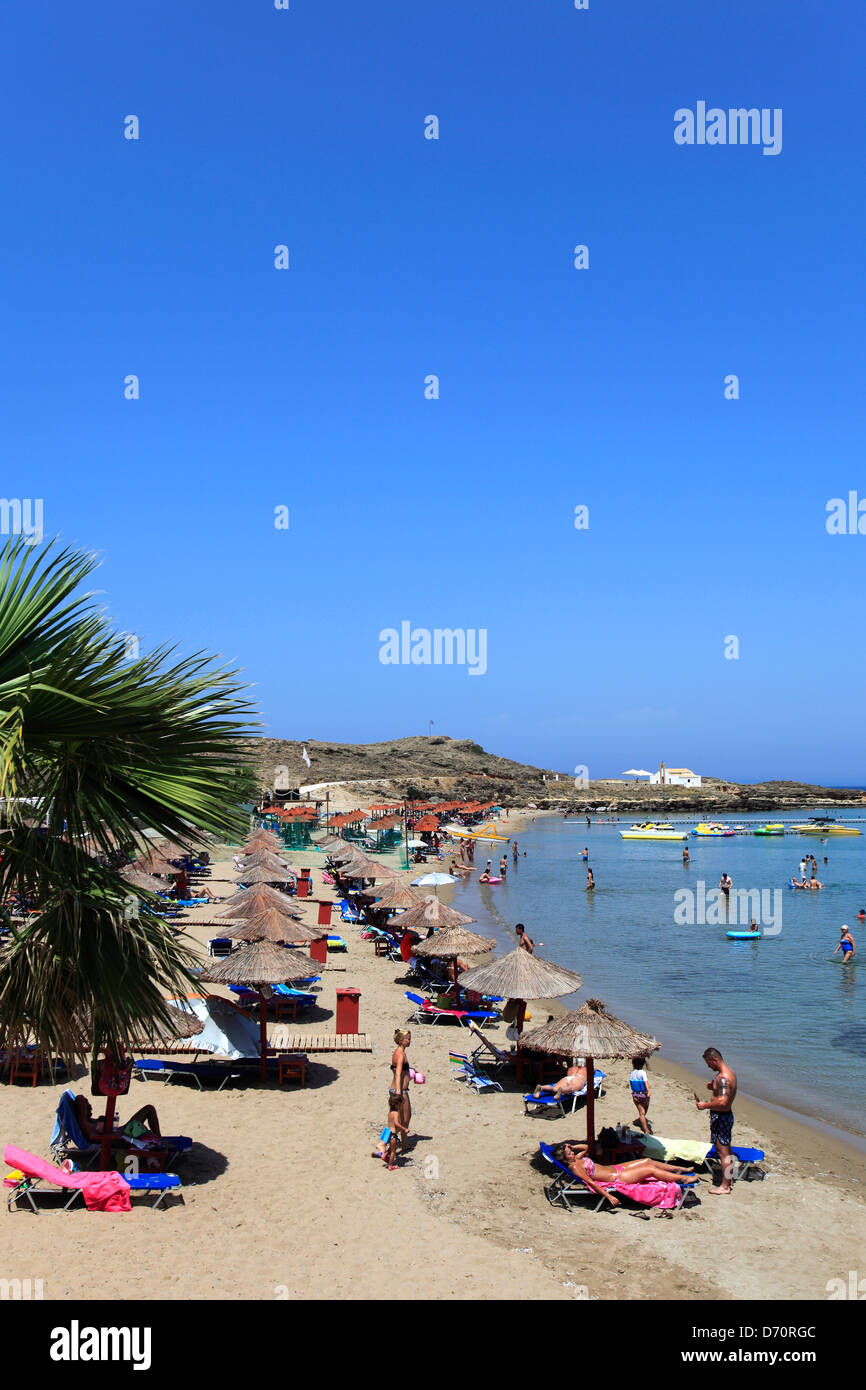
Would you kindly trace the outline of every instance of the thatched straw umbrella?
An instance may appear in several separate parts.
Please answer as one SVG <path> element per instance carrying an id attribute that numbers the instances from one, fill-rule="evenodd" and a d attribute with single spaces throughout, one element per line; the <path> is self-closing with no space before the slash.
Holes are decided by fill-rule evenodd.
<path id="1" fill-rule="evenodd" d="M 167 1002 L 168 1019 L 158 1020 L 149 1028 L 142 1028 L 127 1040 L 134 1046 L 146 1046 L 158 1043 L 168 1043 L 198 1035 L 204 1030 L 204 1023 L 188 1010 L 179 1008 Z"/>
<path id="2" fill-rule="evenodd" d="M 301 917 L 301 911 L 296 901 L 285 894 L 265 885 L 259 885 L 253 888 L 242 890 L 231 897 L 217 915 L 217 919 L 249 919 L 270 908 L 292 917 Z"/>
<path id="3" fill-rule="evenodd" d="M 522 1033 L 527 1000 L 553 998 L 572 993 L 583 986 L 582 976 L 519 947 L 511 952 L 487 964 L 463 973 L 460 979 L 461 987 L 473 989 L 480 993 L 502 995 L 517 1004 L 515 1023 L 518 1033 Z"/>
<path id="4" fill-rule="evenodd" d="M 183 870 L 172 864 L 159 855 L 152 854 L 135 859 L 133 867 L 140 870 L 144 873 L 178 877 L 182 874 Z"/>
<path id="5" fill-rule="evenodd" d="M 121 870 L 121 877 L 132 886 L 151 893 L 164 892 L 167 886 L 163 880 L 136 868 L 131 867 Z"/>
<path id="6" fill-rule="evenodd" d="M 345 841 L 340 840 L 337 847 L 333 848 L 329 851 L 329 857 L 336 863 L 343 859 L 348 859 L 359 852 L 356 846 Z"/>
<path id="7" fill-rule="evenodd" d="M 372 859 L 367 859 L 368 872 L 364 876 L 376 882 L 396 882 L 400 880 L 400 873 L 389 866 L 379 863 Z"/>
<path id="8" fill-rule="evenodd" d="M 395 880 L 388 880 L 381 889 L 376 889 L 376 901 L 372 905 L 372 910 L 377 911 L 405 909 L 424 905 L 425 899 L 414 889 L 409 886 L 401 884 Z"/>
<path id="9" fill-rule="evenodd" d="M 337 871 L 342 874 L 351 874 L 354 870 L 364 868 L 372 871 L 376 867 L 367 856 L 356 850 L 352 850 L 348 855 L 341 855 L 335 862 Z"/>
<path id="10" fill-rule="evenodd" d="M 294 870 L 285 859 L 268 850 L 258 850 L 249 855 L 241 856 L 241 866 L 244 870 L 259 867 L 284 869 L 288 876 L 295 878 L 296 874 Z"/>
<path id="11" fill-rule="evenodd" d="M 430 938 L 417 944 L 413 949 L 415 956 L 425 956 L 451 960 L 452 972 L 458 1004 L 460 988 L 458 980 L 458 957 L 466 955 L 477 955 L 489 953 L 495 947 L 495 941 L 467 931 L 461 924 L 438 931 Z"/>
<path id="12" fill-rule="evenodd" d="M 654 1037 L 636 1031 L 631 1026 L 607 1012 L 602 1000 L 590 999 L 578 1009 L 529 1032 L 521 1041 L 522 1048 L 567 1057 L 584 1055 L 587 1075 L 587 1143 L 590 1157 L 594 1156 L 595 1137 L 594 1112 L 594 1059 L 617 1059 L 650 1054 L 661 1046 Z"/>
<path id="13" fill-rule="evenodd" d="M 257 851 L 262 851 L 285 855 L 288 846 L 277 836 L 265 836 L 255 835 L 247 838 L 239 850 L 240 856 Z"/>
<path id="14" fill-rule="evenodd" d="M 236 874 L 236 880 L 240 883 L 251 886 L 260 885 L 270 885 L 288 882 L 290 878 L 294 878 L 294 874 L 287 869 L 281 868 L 270 868 L 257 866 L 249 869 L 240 868 Z"/>
<path id="15" fill-rule="evenodd" d="M 273 908 L 265 908 L 255 914 L 234 920 L 231 928 L 224 932 L 225 938 L 250 942 L 261 941 L 269 941 L 276 944 L 297 943 L 311 943 L 327 936 L 327 930 L 320 927 L 309 927 L 300 923 L 290 916 Z"/>
<path id="16" fill-rule="evenodd" d="M 461 986 L 486 994 L 500 995 L 519 1000 L 554 998 L 577 991 L 583 984 L 582 976 L 519 947 L 485 965 L 463 973 L 460 978 Z"/>
<path id="17" fill-rule="evenodd" d="M 435 929 L 442 929 L 467 925 L 477 920 L 443 903 L 435 897 L 428 896 L 418 906 L 409 908 L 400 918 L 400 926 L 420 932 Z"/>
<path id="18" fill-rule="evenodd" d="M 312 958 L 266 941 L 248 944 L 234 951 L 228 956 L 204 968 L 199 977 L 202 982 L 245 985 L 259 991 L 261 1073 L 262 1080 L 267 1080 L 267 1030 L 266 1001 L 262 987 L 305 979 L 322 973 Z"/>
<path id="19" fill-rule="evenodd" d="M 193 842 L 185 844 L 178 841 L 162 841 L 156 846 L 157 852 L 166 859 L 195 858 L 198 850 L 192 847 Z"/>

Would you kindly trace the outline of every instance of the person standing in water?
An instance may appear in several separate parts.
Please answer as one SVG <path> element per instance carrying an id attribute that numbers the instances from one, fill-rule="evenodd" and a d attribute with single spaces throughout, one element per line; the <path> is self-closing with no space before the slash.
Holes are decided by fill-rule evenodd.
<path id="1" fill-rule="evenodd" d="M 682 856 L 683 864 L 687 866 L 690 862 L 690 855 L 689 850 L 687 844 L 683 849 Z"/>
<path id="2" fill-rule="evenodd" d="M 518 857 L 518 844 L 515 839 L 512 843 L 512 858 L 514 863 L 516 864 Z"/>
<path id="3" fill-rule="evenodd" d="M 726 911 L 729 901 L 729 896 L 732 885 L 732 880 L 728 874 L 723 871 L 720 881 L 718 886 L 724 896 Z"/>
<path id="4" fill-rule="evenodd" d="M 507 858 L 505 854 L 501 856 L 499 868 L 500 877 L 504 879 L 507 874 Z"/>
<path id="5" fill-rule="evenodd" d="M 595 885 L 593 871 L 591 867 L 587 871 L 586 892 L 594 891 Z"/>
<path id="6" fill-rule="evenodd" d="M 841 929 L 841 939 L 833 953 L 834 957 L 841 949 L 843 963 L 854 959 L 856 952 L 856 948 L 854 940 L 847 925 L 843 925 Z"/>
<path id="7" fill-rule="evenodd" d="M 534 951 L 534 943 L 525 930 L 523 923 L 517 923 L 515 929 L 518 939 L 518 948 L 525 950 L 531 955 Z"/>

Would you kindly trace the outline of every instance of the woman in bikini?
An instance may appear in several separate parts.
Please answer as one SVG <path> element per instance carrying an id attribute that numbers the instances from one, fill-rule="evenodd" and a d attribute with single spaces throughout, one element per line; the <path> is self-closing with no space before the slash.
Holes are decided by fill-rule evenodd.
<path id="1" fill-rule="evenodd" d="M 391 1130 L 387 1160 L 389 1169 L 393 1171 L 396 1167 L 397 1140 L 399 1135 L 401 1152 L 405 1152 L 407 1147 L 408 1129 L 411 1118 L 411 1105 L 409 1097 L 409 1087 L 411 1083 L 410 1072 L 406 1049 L 411 1042 L 411 1031 L 398 1029 L 394 1035 L 395 1047 L 390 1065 L 393 1075 L 392 1083 L 389 1089 L 389 1126 Z M 391 1124 L 391 1116 L 396 1116 L 397 1124 Z"/>
<path id="2" fill-rule="evenodd" d="M 618 1207 L 619 1203 L 615 1193 L 606 1189 L 655 1181 L 670 1183 L 695 1177 L 693 1169 L 646 1159 L 639 1159 L 616 1165 L 605 1165 L 597 1163 L 586 1156 L 587 1144 L 571 1144 L 567 1142 L 553 1149 L 555 1156 L 594 1191 L 605 1196 L 610 1205 Z"/>

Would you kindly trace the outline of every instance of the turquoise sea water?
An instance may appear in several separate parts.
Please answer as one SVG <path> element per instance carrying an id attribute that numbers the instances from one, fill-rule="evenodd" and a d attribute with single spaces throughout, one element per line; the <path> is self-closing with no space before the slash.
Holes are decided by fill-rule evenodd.
<path id="1" fill-rule="evenodd" d="M 665 1056 L 701 1074 L 703 1048 L 715 1044 L 735 1068 L 742 1091 L 866 1135 L 866 921 L 861 928 L 856 913 L 866 906 L 866 819 L 859 837 L 820 838 L 789 833 L 782 837 L 688 838 L 691 866 L 682 866 L 682 842 L 623 841 L 618 832 L 632 822 L 586 826 L 585 820 L 542 818 L 517 837 L 526 854 L 501 885 L 455 884 L 453 905 L 472 913 L 505 950 L 515 945 L 514 923 L 524 921 L 540 954 L 580 972 L 585 987 L 563 1003 L 574 1006 L 594 996 L 634 1026 L 655 1033 Z M 729 941 L 723 925 L 680 926 L 675 922 L 676 890 L 704 885 L 714 891 L 724 870 L 739 889 L 782 889 L 781 933 L 755 941 Z M 804 853 L 815 854 L 822 892 L 793 891 L 786 886 Z M 845 966 L 831 959 L 842 923 L 848 923 L 858 947 L 857 963 Z M 593 895 L 585 892 L 586 866 L 580 856 L 586 844 L 597 885 Z M 733 817 L 728 824 L 760 825 L 768 816 Z M 498 862 L 500 848 L 478 849 L 476 868 L 489 856 Z M 696 821 L 672 819 L 673 828 L 691 828 Z"/>

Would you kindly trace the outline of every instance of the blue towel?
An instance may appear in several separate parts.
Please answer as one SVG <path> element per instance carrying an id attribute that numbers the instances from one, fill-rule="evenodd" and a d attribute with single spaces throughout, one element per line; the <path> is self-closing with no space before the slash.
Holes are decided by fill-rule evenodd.
<path id="1" fill-rule="evenodd" d="M 52 1146 L 65 1135 L 74 1147 L 83 1150 L 88 1148 L 89 1144 L 80 1127 L 74 1107 L 75 1095 L 72 1090 L 68 1089 L 63 1092 L 57 1108 L 55 1122 L 50 1141 Z"/>

